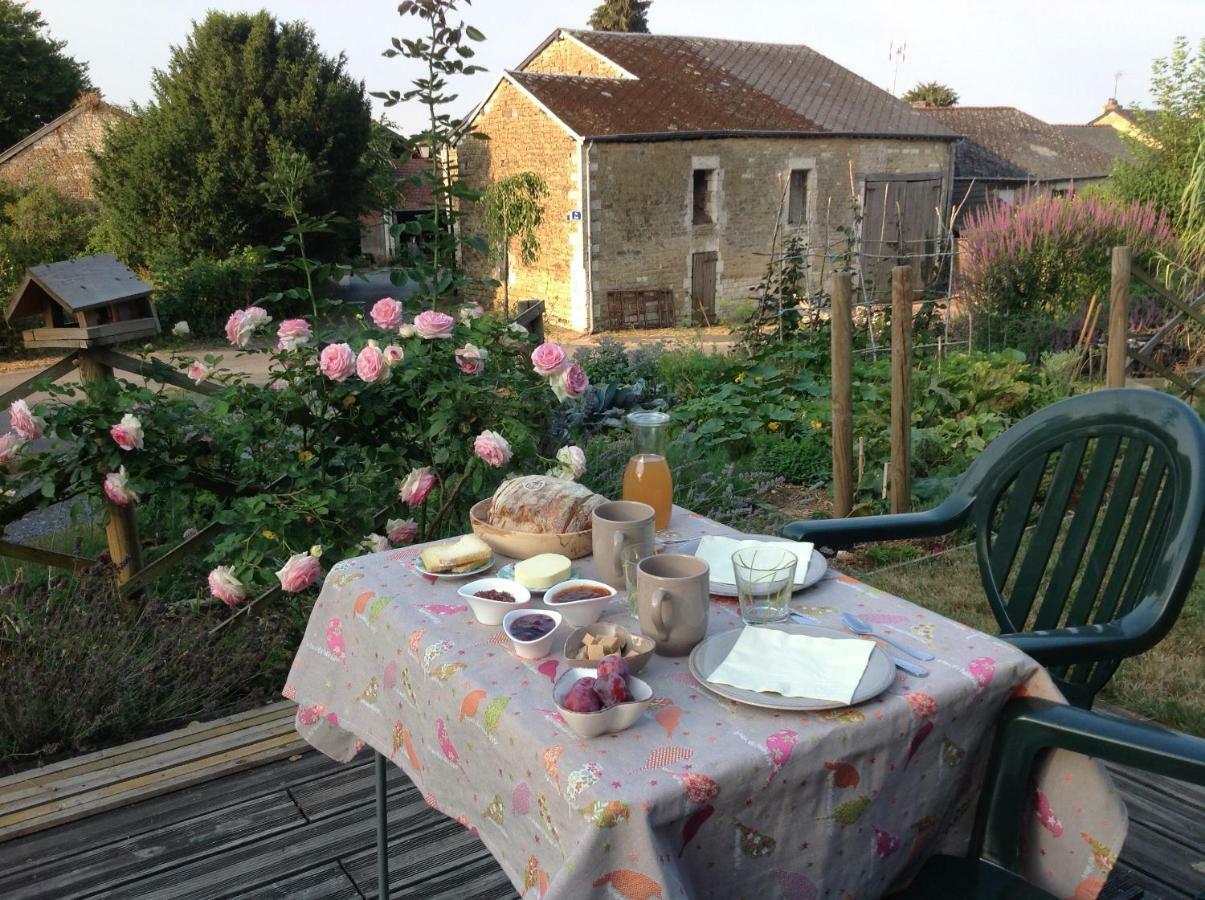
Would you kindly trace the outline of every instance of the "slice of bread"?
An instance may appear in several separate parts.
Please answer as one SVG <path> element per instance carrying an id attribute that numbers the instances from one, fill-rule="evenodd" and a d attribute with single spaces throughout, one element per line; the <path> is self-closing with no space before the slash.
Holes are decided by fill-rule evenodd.
<path id="1" fill-rule="evenodd" d="M 462 572 L 467 571 L 488 561 L 492 556 L 492 549 L 475 535 L 469 533 L 454 541 L 425 548 L 421 551 L 420 556 L 424 566 L 428 572 L 439 574 Z"/>

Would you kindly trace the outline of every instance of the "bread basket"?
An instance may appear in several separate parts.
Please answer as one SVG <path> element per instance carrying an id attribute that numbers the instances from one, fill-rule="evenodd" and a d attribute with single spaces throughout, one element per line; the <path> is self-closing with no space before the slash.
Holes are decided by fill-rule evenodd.
<path id="1" fill-rule="evenodd" d="M 470 519 L 473 532 L 496 552 L 504 556 L 521 560 L 543 553 L 559 553 L 571 559 L 577 559 L 590 555 L 592 551 L 592 533 L 591 529 L 569 533 L 531 533 L 502 529 L 491 524 L 490 517 L 493 499 L 487 498 L 473 505 L 470 511 Z"/>

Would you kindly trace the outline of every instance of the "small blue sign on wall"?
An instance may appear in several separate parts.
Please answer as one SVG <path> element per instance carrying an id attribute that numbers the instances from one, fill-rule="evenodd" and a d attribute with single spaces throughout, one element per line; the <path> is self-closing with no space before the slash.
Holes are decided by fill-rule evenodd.
<path id="1" fill-rule="evenodd" d="M 582 214 L 580 210 L 574 210 L 570 212 L 569 218 L 574 221 L 578 221 L 582 219 Z"/>

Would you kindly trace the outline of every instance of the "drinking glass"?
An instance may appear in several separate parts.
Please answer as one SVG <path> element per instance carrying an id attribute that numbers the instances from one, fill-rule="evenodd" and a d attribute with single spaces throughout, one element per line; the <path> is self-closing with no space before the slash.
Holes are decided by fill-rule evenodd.
<path id="1" fill-rule="evenodd" d="M 626 589 L 626 604 L 629 612 L 634 619 L 638 619 L 638 609 L 637 588 L 638 566 L 641 561 L 655 553 L 647 546 L 637 543 L 626 543 L 620 548 L 619 561 Z"/>
<path id="2" fill-rule="evenodd" d="M 784 621 L 788 615 L 798 558 L 794 553 L 775 547 L 758 548 L 746 547 L 732 555 L 741 616 L 747 625 L 761 625 Z"/>

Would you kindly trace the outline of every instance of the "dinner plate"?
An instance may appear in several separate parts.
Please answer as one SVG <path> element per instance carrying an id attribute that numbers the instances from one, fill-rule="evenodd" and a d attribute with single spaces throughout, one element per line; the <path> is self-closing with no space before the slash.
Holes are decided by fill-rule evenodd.
<path id="1" fill-rule="evenodd" d="M 507 579 L 514 580 L 514 563 L 507 563 L 498 571 L 498 577 Z M 530 588 L 530 593 L 534 596 L 541 596 L 549 589 L 538 589 Z M 578 577 L 577 568 L 572 566 L 567 580 L 573 579 Z"/>
<path id="2" fill-rule="evenodd" d="M 824 556 L 813 548 L 806 573 L 803 582 L 798 586 L 794 587 L 792 593 L 796 593 L 817 584 L 828 572 L 828 563 Z M 710 593 L 716 596 L 736 598 L 738 593 L 735 585 L 712 581 L 710 585 Z M 767 541 L 782 541 L 782 538 L 768 535 L 743 535 L 740 539 Z M 695 553 L 693 548 L 690 553 Z"/>
<path id="3" fill-rule="evenodd" d="M 469 570 L 458 572 L 435 573 L 427 570 L 419 556 L 415 563 L 415 571 L 424 576 L 439 579 L 459 579 L 469 577 L 486 571 L 492 567 L 496 558 L 491 554 L 490 558 L 484 563 Z M 507 577 L 500 574 L 500 577 Z"/>
<path id="4" fill-rule="evenodd" d="M 709 676 L 730 653 L 743 628 L 736 628 L 707 638 L 695 647 L 689 657 L 688 664 L 691 674 L 708 690 L 724 698 L 748 705 L 770 709 L 792 711 L 810 711 L 842 708 L 848 705 L 833 701 L 784 696 L 773 693 L 753 691 L 709 681 Z M 866 669 L 849 705 L 853 706 L 878 696 L 892 684 L 895 678 L 895 669 L 891 657 L 876 645 L 872 650 Z M 806 636 L 851 640 L 861 640 L 845 633 L 822 627 L 790 623 L 780 623 L 761 627 Z"/>

